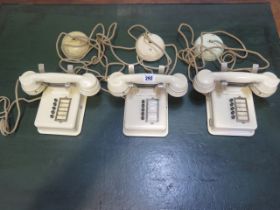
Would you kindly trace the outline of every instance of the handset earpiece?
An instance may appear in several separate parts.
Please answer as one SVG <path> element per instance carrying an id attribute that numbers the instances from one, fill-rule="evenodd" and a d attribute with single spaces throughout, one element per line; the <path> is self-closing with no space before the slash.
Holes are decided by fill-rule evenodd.
<path id="1" fill-rule="evenodd" d="M 277 90 L 278 85 L 279 83 L 279 79 L 276 75 L 271 72 L 266 72 L 261 74 L 266 77 L 260 82 L 254 83 L 253 82 L 250 86 L 250 87 L 254 94 L 255 94 L 260 97 L 268 97 L 274 94 Z"/>
<path id="2" fill-rule="evenodd" d="M 37 73 L 33 71 L 28 71 L 24 73 L 19 77 L 19 80 L 21 84 L 23 91 L 29 95 L 37 95 L 41 93 L 46 87 L 46 85 L 45 84 L 41 82 L 37 82 L 37 81 L 30 78 L 34 77 L 32 76 L 37 74 Z"/>
<path id="3" fill-rule="evenodd" d="M 151 62 L 159 60 L 164 54 L 165 48 L 165 44 L 162 38 L 159 36 L 155 34 L 151 33 L 143 33 L 136 41 L 136 52 L 140 59 L 144 60 L 145 61 Z"/>
<path id="4" fill-rule="evenodd" d="M 80 93 L 85 96 L 92 96 L 98 93 L 101 88 L 99 80 L 92 74 L 90 73 L 86 73 L 82 75 L 82 78 L 79 82 Z M 72 75 L 75 76 L 77 75 Z"/>
<path id="5" fill-rule="evenodd" d="M 210 70 L 206 69 L 205 69 L 198 72 L 193 81 L 193 86 L 195 90 L 203 94 L 206 94 L 212 92 L 215 88 L 215 79 L 212 72 Z"/>
<path id="6" fill-rule="evenodd" d="M 187 92 L 188 88 L 188 83 L 187 79 L 184 74 L 179 73 L 177 73 L 171 76 L 174 78 L 172 82 L 167 85 L 166 89 L 169 95 L 176 97 L 180 97 L 184 96 Z"/>
<path id="7" fill-rule="evenodd" d="M 125 95 L 129 92 L 129 85 L 125 81 L 120 78 L 125 75 L 126 74 L 124 74 L 120 72 L 113 72 L 108 78 L 108 89 L 112 95 L 116 96 L 117 97 L 121 97 Z"/>

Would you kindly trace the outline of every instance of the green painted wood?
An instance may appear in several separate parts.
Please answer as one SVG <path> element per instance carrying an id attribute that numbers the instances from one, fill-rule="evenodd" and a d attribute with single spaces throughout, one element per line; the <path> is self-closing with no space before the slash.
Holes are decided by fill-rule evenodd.
<path id="1" fill-rule="evenodd" d="M 255 98 L 258 123 L 258 130 L 253 138 L 211 136 L 207 131 L 206 122 L 205 99 L 191 89 L 183 99 L 169 98 L 169 135 L 165 138 L 143 138 L 125 137 L 122 133 L 123 99 L 113 97 L 105 93 L 89 98 L 81 136 L 74 137 L 39 135 L 33 125 L 38 104 L 24 105 L 24 115 L 16 134 L 6 137 L 0 137 L 0 210 L 27 210 L 115 209 L 150 210 L 165 209 L 280 209 L 280 140 L 279 136 L 280 102 L 279 92 L 267 99 Z M 150 31 L 161 35 L 165 41 L 179 43 L 176 31 L 179 23 L 186 21 L 191 24 L 196 32 L 223 29 L 236 35 L 243 40 L 249 49 L 257 50 L 271 61 L 271 71 L 280 76 L 280 46 L 270 9 L 268 3 L 244 5 L 84 5 L 47 5 L 0 5 L 0 95 L 13 96 L 14 82 L 21 73 L 27 70 L 36 69 L 37 63 L 44 63 L 48 71 L 59 71 L 57 64 L 58 60 L 55 50 L 55 41 L 58 34 L 62 31 L 80 30 L 88 33 L 95 24 L 102 21 L 106 26 L 115 21 L 119 22 L 118 34 L 113 43 L 133 46 L 133 42 L 126 33 L 129 26 L 136 23 L 144 24 Z M 179 61 L 176 72 L 186 72 L 186 66 Z M 128 55 L 127 59 L 132 59 L 133 55 Z"/>

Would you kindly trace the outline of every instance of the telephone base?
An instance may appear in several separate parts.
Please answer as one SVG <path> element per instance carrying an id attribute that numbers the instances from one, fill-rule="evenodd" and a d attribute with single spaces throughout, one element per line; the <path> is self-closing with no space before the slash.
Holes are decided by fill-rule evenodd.
<path id="1" fill-rule="evenodd" d="M 209 133 L 213 135 L 234 136 L 253 136 L 257 127 L 256 117 L 253 99 L 252 93 L 249 87 L 228 86 L 223 89 L 216 88 L 213 92 L 206 95 L 207 120 L 207 124 Z"/>
<path id="2" fill-rule="evenodd" d="M 41 99 L 36 118 L 34 123 L 39 133 L 44 134 L 56 135 L 75 136 L 79 135 L 81 131 L 85 110 L 86 105 L 87 97 L 80 94 L 79 91 L 76 87 L 69 87 L 68 89 L 61 87 L 53 87 L 49 86 L 44 92 Z M 65 119 L 62 118 L 65 117 Z"/>
<path id="3" fill-rule="evenodd" d="M 126 136 L 157 137 L 165 137 L 168 133 L 168 98 L 166 90 L 153 87 L 139 87 L 130 91 L 126 97 L 125 102 L 124 118 L 123 127 L 123 132 Z"/>
<path id="4" fill-rule="evenodd" d="M 129 136 L 146 137 L 166 137 L 168 133 L 168 128 L 165 129 L 160 131 L 150 131 L 132 130 L 124 128 L 123 127 L 123 131 L 124 135 Z"/>
<path id="5" fill-rule="evenodd" d="M 246 136 L 244 137 L 249 136 L 247 137 L 252 136 L 255 134 L 255 130 L 240 130 L 228 129 L 224 129 L 220 128 L 222 129 L 212 127 L 208 125 L 208 132 L 213 135 L 228 136 Z"/>

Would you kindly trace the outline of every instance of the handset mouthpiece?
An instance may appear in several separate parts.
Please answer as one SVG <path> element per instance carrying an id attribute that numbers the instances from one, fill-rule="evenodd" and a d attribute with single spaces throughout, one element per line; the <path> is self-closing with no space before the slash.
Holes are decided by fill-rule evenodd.
<path id="1" fill-rule="evenodd" d="M 37 95 L 41 93 L 46 87 L 47 86 L 43 83 L 40 83 L 33 79 L 32 79 L 37 73 L 33 71 L 25 71 L 19 78 L 19 80 L 21 84 L 23 91 L 29 95 Z"/>
<path id="2" fill-rule="evenodd" d="M 264 72 L 266 73 L 262 73 L 262 74 L 264 77 L 262 81 L 257 83 L 252 83 L 250 86 L 251 90 L 257 95 L 260 97 L 268 97 L 274 94 L 277 90 L 278 86 L 280 82 L 279 78 L 273 73 L 271 72 Z"/>

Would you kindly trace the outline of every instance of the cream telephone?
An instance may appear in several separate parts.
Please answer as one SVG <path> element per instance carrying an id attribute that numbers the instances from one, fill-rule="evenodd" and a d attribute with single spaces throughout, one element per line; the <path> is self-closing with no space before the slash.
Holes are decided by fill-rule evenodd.
<path id="1" fill-rule="evenodd" d="M 36 73 L 32 71 L 27 71 L 20 76 L 19 78 L 23 91 L 30 95 L 36 95 L 43 92 L 34 125 L 38 128 L 38 132 L 43 134 L 66 135 L 73 136 L 78 135 L 81 131 L 82 125 L 86 104 L 87 96 L 94 96 L 100 89 L 100 84 L 96 77 L 92 74 L 88 73 L 81 75 L 77 75 L 61 73 Z"/>
<path id="2" fill-rule="evenodd" d="M 182 74 L 178 73 L 173 75 L 151 74 L 138 73 L 136 74 L 128 74 L 126 75 L 120 72 L 115 72 L 108 77 L 108 88 L 111 94 L 118 97 L 126 96 L 125 99 L 125 105 L 123 127 L 123 133 L 128 136 L 150 136 L 155 137 L 166 136 L 168 133 L 168 98 L 167 93 L 175 97 L 181 97 L 186 94 L 188 87 L 188 83 L 186 77 Z"/>
<path id="3" fill-rule="evenodd" d="M 262 97 L 268 97 L 275 93 L 277 89 L 280 80 L 276 75 L 270 72 L 260 73 L 234 72 L 212 72 L 206 69 L 199 72 L 195 77 L 193 83 L 195 90 L 206 95 L 207 118 L 208 130 L 211 134 L 216 135 L 239 136 L 250 136 L 254 135 L 257 123 L 252 92 L 256 95 Z"/>

